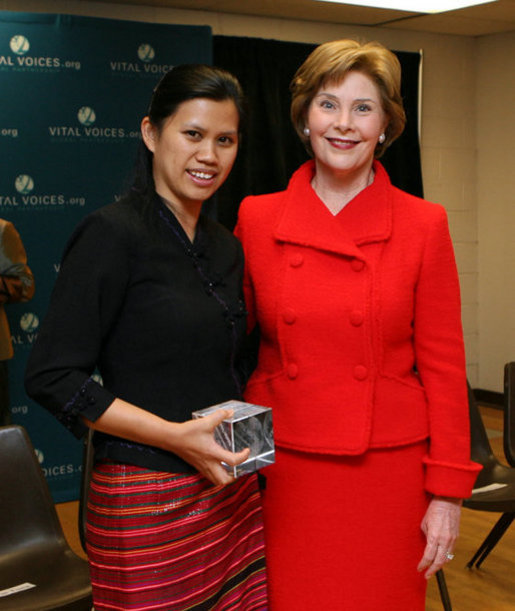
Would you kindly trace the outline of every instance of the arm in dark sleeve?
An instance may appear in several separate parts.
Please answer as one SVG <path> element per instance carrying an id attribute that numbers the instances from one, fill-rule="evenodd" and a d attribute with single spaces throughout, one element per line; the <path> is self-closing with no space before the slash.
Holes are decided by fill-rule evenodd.
<path id="1" fill-rule="evenodd" d="M 86 218 L 73 234 L 67 246 L 51 299 L 50 306 L 28 361 L 25 382 L 27 394 L 53 414 L 79 438 L 85 430 L 82 417 L 94 422 L 115 399 L 114 395 L 91 378 L 96 366 L 106 337 L 115 323 L 123 302 L 129 275 L 129 240 L 120 225 L 98 211 Z"/>
<path id="2" fill-rule="evenodd" d="M 34 293 L 34 281 L 32 273 L 27 264 L 27 259 L 25 250 L 23 244 L 19 235 L 13 224 L 6 221 L 3 230 L 0 251 L 0 304 L 19 302 L 24 302 L 30 300 Z"/>

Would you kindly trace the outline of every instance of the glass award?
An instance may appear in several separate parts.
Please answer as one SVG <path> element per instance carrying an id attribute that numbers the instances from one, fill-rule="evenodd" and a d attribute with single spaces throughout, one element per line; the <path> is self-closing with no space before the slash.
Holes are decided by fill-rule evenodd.
<path id="1" fill-rule="evenodd" d="M 193 418 L 203 417 L 219 409 L 228 409 L 233 410 L 233 415 L 229 418 L 224 419 L 220 425 L 215 429 L 215 439 L 223 448 L 232 452 L 238 452 L 250 447 L 250 457 L 244 462 L 233 467 L 225 463 L 221 463 L 235 478 L 244 474 L 253 472 L 274 462 L 275 454 L 273 433 L 272 412 L 271 408 L 235 400 L 223 402 L 192 413 Z"/>

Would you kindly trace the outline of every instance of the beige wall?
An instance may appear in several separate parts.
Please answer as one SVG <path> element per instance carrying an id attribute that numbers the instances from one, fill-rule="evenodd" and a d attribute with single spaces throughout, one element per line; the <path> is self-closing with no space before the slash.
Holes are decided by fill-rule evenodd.
<path id="1" fill-rule="evenodd" d="M 448 212 L 461 281 L 468 374 L 472 385 L 496 391 L 502 390 L 501 370 L 504 362 L 515 358 L 515 328 L 511 310 L 515 289 L 509 281 L 515 263 L 515 211 L 509 207 L 515 172 L 508 164 L 513 160 L 514 129 L 513 124 L 515 87 L 509 58 L 514 57 L 515 46 L 514 33 L 478 38 L 433 34 L 383 28 L 369 28 L 203 12 L 72 0 L 0 0 L 0 10 L 41 11 L 154 22 L 211 25 L 214 34 L 245 36 L 318 43 L 337 38 L 348 37 L 378 40 L 391 48 L 408 51 L 423 50 L 422 163 L 426 198 L 444 204 Z"/>
<path id="2" fill-rule="evenodd" d="M 477 46 L 477 152 L 478 256 L 479 287 L 478 296 L 479 356 L 479 379 L 483 387 L 496 389 L 502 387 L 502 364 L 515 359 L 515 92 L 514 60 L 515 56 L 515 33 L 506 34 L 479 38 Z"/>

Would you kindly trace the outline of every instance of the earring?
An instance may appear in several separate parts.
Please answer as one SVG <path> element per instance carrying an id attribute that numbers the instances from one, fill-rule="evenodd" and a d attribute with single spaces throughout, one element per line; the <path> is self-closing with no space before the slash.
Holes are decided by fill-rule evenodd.
<path id="1" fill-rule="evenodd" d="M 378 144 L 383 144 L 385 141 L 386 137 L 384 133 L 382 133 L 379 137 L 378 142 L 380 143 Z"/>
<path id="2" fill-rule="evenodd" d="M 305 127 L 303 130 L 303 133 L 306 138 L 309 138 L 310 134 L 310 130 L 309 127 Z"/>

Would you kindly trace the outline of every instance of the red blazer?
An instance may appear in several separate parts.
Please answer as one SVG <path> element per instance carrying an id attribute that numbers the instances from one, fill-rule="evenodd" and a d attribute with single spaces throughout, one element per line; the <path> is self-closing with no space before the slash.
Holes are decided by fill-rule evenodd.
<path id="1" fill-rule="evenodd" d="M 241 205 L 236 233 L 242 242 L 246 257 L 245 288 L 250 327 L 257 321 L 261 334 L 259 361 L 246 389 L 246 400 L 273 407 L 276 445 L 300 451 L 339 455 L 358 455 L 372 448 L 398 446 L 430 439 L 430 449 L 426 461 L 426 489 L 434 494 L 469 497 L 479 467 L 470 461 L 469 423 L 458 276 L 444 208 L 415 197 L 393 187 L 381 163 L 375 162 L 375 181 L 351 201 L 337 216 L 332 215 L 310 186 L 315 164 L 311 161 L 298 168 L 284 192 L 246 198 Z"/>

